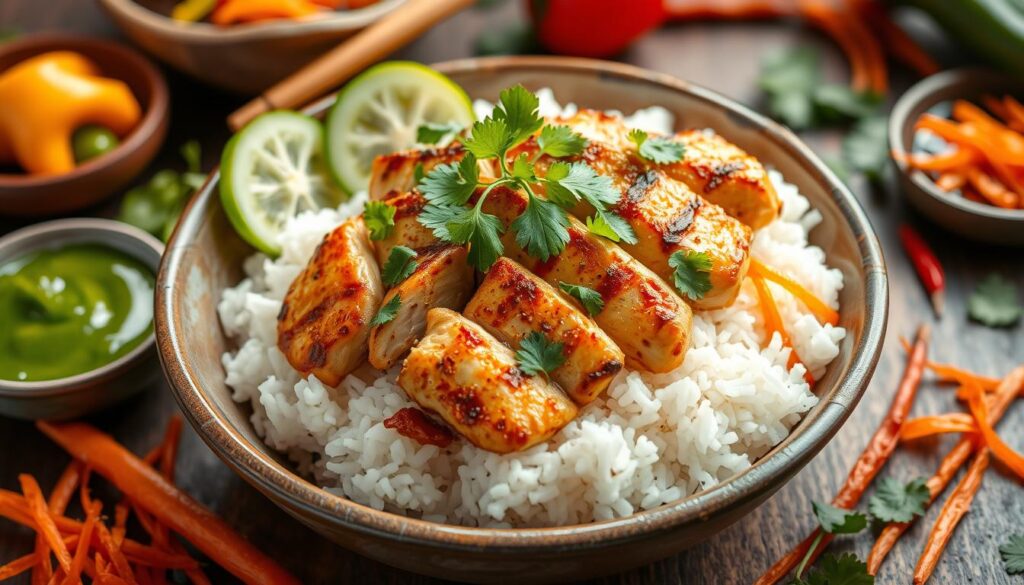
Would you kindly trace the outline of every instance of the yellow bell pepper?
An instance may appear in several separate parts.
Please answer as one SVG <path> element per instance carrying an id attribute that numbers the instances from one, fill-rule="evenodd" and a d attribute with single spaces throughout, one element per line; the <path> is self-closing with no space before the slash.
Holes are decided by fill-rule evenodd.
<path id="1" fill-rule="evenodd" d="M 247 23 L 265 20 L 285 18 L 290 19 L 306 17 L 319 13 L 322 9 L 310 0 L 229 0 L 216 9 L 211 16 L 211 22 L 218 25 L 227 25 L 239 23 Z"/>
<path id="2" fill-rule="evenodd" d="M 126 84 L 118 80 L 101 77 L 98 68 L 84 56 L 71 51 L 55 51 L 29 58 L 0 74 L 0 157 L 7 151 L 26 172 L 33 174 L 55 174 L 68 172 L 76 167 L 72 147 L 72 134 L 84 124 L 97 124 L 108 128 L 119 137 L 124 137 L 137 125 L 141 117 L 140 105 Z"/>

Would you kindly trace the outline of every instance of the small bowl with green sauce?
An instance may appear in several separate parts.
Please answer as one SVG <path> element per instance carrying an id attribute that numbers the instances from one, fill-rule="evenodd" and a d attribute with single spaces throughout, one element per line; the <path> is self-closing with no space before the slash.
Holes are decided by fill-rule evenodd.
<path id="1" fill-rule="evenodd" d="M 27 227 L 0 239 L 0 414 L 26 419 L 64 419 L 77 417 L 108 406 L 148 387 L 159 378 L 160 368 L 156 357 L 153 327 L 153 295 L 163 244 L 148 234 L 121 222 L 85 218 L 54 221 Z"/>

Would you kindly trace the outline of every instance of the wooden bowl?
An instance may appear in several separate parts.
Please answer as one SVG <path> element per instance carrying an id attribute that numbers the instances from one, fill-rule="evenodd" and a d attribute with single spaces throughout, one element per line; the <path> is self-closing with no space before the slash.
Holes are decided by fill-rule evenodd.
<path id="1" fill-rule="evenodd" d="M 401 5 L 406 0 L 383 0 L 366 8 L 340 11 L 321 17 L 299 20 L 279 20 L 220 28 L 207 22 L 185 23 L 175 21 L 168 16 L 174 3 L 169 0 L 98 0 L 113 20 L 133 42 L 173 67 L 212 85 L 247 95 L 255 95 L 335 46 L 344 39 L 372 23 Z"/>
<path id="2" fill-rule="evenodd" d="M 56 34 L 40 34 L 0 44 L 0 72 L 32 56 L 55 50 L 68 50 L 80 53 L 97 64 L 105 76 L 126 82 L 144 110 L 142 118 L 134 130 L 113 151 L 85 162 L 69 172 L 58 175 L 0 174 L 0 214 L 26 216 L 62 214 L 93 205 L 124 187 L 143 171 L 159 151 L 166 135 L 169 117 L 169 94 L 165 80 L 155 66 L 133 50 L 111 42 L 91 38 Z"/>
<path id="3" fill-rule="evenodd" d="M 242 279 L 241 261 L 254 251 L 233 232 L 218 201 L 216 172 L 191 203 L 168 246 L 158 281 L 156 320 L 158 347 L 168 380 L 185 415 L 210 447 L 232 468 L 290 514 L 332 540 L 359 553 L 403 569 L 451 579 L 491 582 L 499 580 L 559 582 L 622 570 L 666 557 L 710 537 L 756 507 L 804 466 L 836 433 L 864 392 L 881 350 L 887 312 L 887 282 L 881 249 L 857 200 L 809 148 L 787 129 L 718 94 L 662 74 L 616 63 L 549 57 L 512 57 L 453 61 L 436 66 L 475 97 L 496 100 L 499 90 L 519 82 L 532 89 L 551 86 L 560 100 L 596 108 L 628 111 L 658 103 L 676 114 L 679 127 L 710 127 L 781 172 L 801 189 L 824 218 L 810 238 L 828 254 L 828 263 L 843 272 L 841 325 L 849 330 L 837 357 L 815 388 L 822 401 L 798 424 L 788 438 L 744 472 L 708 490 L 661 507 L 614 520 L 546 529 L 483 529 L 433 523 L 373 509 L 322 490 L 302 476 L 259 438 L 249 421 L 249 407 L 233 402 L 221 362 L 221 354 L 233 346 L 212 324 L 217 322 L 216 305 L 222 291 Z M 329 97 L 310 108 L 312 114 L 322 114 L 331 101 Z"/>
<path id="4" fill-rule="evenodd" d="M 894 159 L 906 197 L 924 215 L 947 230 L 973 240 L 1005 245 L 1024 246 L 1024 209 L 1005 209 L 980 203 L 940 190 L 929 176 L 922 171 L 909 168 L 905 161 Z M 977 100 L 988 93 L 998 96 L 1009 94 L 1024 99 L 1024 83 L 1004 73 L 975 69 L 960 69 L 941 72 L 920 81 L 901 96 L 892 111 L 889 123 L 889 138 L 892 149 L 903 152 L 910 152 L 915 133 L 914 126 L 918 118 L 936 105 L 958 99 Z"/>

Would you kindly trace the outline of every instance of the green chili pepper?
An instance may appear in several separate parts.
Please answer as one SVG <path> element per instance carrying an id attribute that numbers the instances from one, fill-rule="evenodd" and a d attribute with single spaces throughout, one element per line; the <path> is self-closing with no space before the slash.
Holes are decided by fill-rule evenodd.
<path id="1" fill-rule="evenodd" d="M 200 155 L 199 144 L 193 140 L 182 146 L 181 153 L 187 163 L 188 171 L 183 173 L 170 169 L 158 171 L 146 184 L 134 188 L 127 192 L 122 202 L 118 219 L 144 230 L 167 241 L 189 197 L 203 182 L 205 177 L 200 171 Z"/>
<path id="2" fill-rule="evenodd" d="M 1018 74 L 1024 74 L 1024 3 L 1020 0 L 902 0 L 907 4 L 920 8 L 927 13 L 949 34 L 960 41 L 965 46 L 992 63 Z"/>

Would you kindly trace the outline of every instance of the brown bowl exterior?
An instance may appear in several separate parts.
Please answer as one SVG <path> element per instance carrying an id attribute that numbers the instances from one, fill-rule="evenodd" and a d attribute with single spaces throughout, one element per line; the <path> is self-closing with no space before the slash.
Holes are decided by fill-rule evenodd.
<path id="1" fill-rule="evenodd" d="M 216 173 L 192 203 L 168 246 L 157 284 L 157 343 L 169 382 L 183 410 L 201 436 L 226 463 L 286 511 L 330 539 L 361 554 L 410 571 L 469 581 L 559 582 L 622 570 L 663 558 L 710 537 L 756 507 L 806 464 L 832 437 L 860 399 L 878 358 L 885 327 L 888 297 L 882 253 L 866 217 L 850 192 L 792 132 L 714 93 L 670 77 L 620 64 L 550 57 L 517 57 L 453 61 L 437 66 L 474 96 L 494 100 L 500 89 L 519 82 L 532 89 L 551 86 L 560 100 L 598 108 L 628 110 L 662 104 L 676 114 L 679 127 L 710 127 L 781 171 L 807 195 L 825 218 L 811 239 L 828 253 L 830 264 L 842 270 L 847 283 L 841 294 L 841 325 L 849 330 L 839 355 L 817 386 L 821 400 L 782 444 L 741 474 L 709 490 L 668 505 L 620 519 L 575 526 L 541 529 L 479 529 L 432 523 L 372 509 L 330 494 L 295 474 L 284 460 L 261 442 L 248 421 L 247 408 L 232 401 L 219 356 L 232 345 L 218 329 L 215 306 L 222 290 L 241 279 L 240 262 L 251 250 L 233 232 L 216 198 Z M 311 113 L 321 114 L 331 102 L 328 98 L 311 107 Z"/>
<path id="2" fill-rule="evenodd" d="M 1005 245 L 1024 246 L 1024 209 L 1009 210 L 979 203 L 941 191 L 924 172 L 909 168 L 904 161 L 894 159 L 899 172 L 900 181 L 907 198 L 920 212 L 945 229 L 973 240 Z M 900 97 L 891 114 L 889 124 L 889 140 L 894 151 L 909 152 L 913 141 L 915 123 L 920 116 L 938 104 L 959 99 L 975 100 L 987 94 L 1000 96 L 1006 93 L 1024 98 L 1024 82 L 1000 72 L 975 69 L 959 69 L 941 72 L 919 82 Z"/>
<path id="3" fill-rule="evenodd" d="M 143 171 L 159 151 L 166 135 L 169 118 L 169 94 L 165 80 L 156 67 L 136 52 L 115 43 L 91 38 L 57 34 L 39 34 L 0 45 L 0 72 L 29 57 L 55 50 L 68 50 L 80 53 L 95 62 L 106 76 L 122 80 L 129 86 L 142 108 L 143 116 L 136 128 L 111 152 L 81 164 L 69 173 L 43 176 L 0 174 L 0 214 L 20 216 L 41 216 L 67 213 L 96 204 L 125 186 Z"/>
<path id="4" fill-rule="evenodd" d="M 174 3 L 163 0 L 98 0 L 120 29 L 138 46 L 175 68 L 211 85 L 246 95 L 256 95 L 399 6 L 406 0 L 386 0 L 362 9 L 343 11 L 320 18 L 297 21 L 284 20 L 228 27 L 219 27 L 205 22 L 193 23 L 176 22 L 165 15 Z"/>

